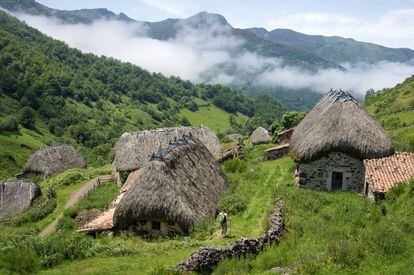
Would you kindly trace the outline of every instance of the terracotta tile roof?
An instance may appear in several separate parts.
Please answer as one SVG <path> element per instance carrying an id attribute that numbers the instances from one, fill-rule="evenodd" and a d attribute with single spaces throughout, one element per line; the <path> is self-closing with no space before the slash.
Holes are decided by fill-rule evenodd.
<path id="1" fill-rule="evenodd" d="M 414 153 L 398 152 L 391 156 L 379 159 L 364 160 L 366 172 L 366 180 L 370 186 L 372 191 L 376 193 L 386 193 L 399 182 L 408 182 L 414 175 Z"/>
<path id="2" fill-rule="evenodd" d="M 276 151 L 281 149 L 288 148 L 290 146 L 289 143 L 285 143 L 287 144 L 282 144 L 275 147 L 270 148 L 265 151 L 267 152 Z"/>

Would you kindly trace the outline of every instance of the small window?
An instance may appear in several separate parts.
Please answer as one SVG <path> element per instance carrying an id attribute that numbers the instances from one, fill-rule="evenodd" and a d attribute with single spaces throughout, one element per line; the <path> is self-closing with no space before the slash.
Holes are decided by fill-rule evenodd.
<path id="1" fill-rule="evenodd" d="M 161 223 L 158 221 L 151 221 L 151 229 L 154 230 L 161 230 Z"/>

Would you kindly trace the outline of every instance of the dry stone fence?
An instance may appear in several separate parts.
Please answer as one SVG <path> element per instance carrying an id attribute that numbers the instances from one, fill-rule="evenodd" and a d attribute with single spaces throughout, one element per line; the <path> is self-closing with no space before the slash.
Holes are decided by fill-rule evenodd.
<path id="1" fill-rule="evenodd" d="M 283 208 L 282 201 L 278 198 L 274 210 L 270 217 L 271 227 L 265 234 L 258 238 L 242 238 L 220 249 L 216 248 L 202 248 L 192 254 L 189 259 L 178 265 L 177 268 L 186 272 L 198 272 L 202 273 L 211 272 L 216 265 L 222 260 L 237 257 L 237 258 L 244 257 L 250 254 L 256 255 L 263 250 L 269 245 L 279 243 L 284 231 Z"/>

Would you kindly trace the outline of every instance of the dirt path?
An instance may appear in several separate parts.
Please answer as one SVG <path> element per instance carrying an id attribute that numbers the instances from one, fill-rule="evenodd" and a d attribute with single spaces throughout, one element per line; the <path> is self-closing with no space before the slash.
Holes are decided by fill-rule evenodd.
<path id="1" fill-rule="evenodd" d="M 100 176 L 96 178 L 92 179 L 87 182 L 80 188 L 73 192 L 69 199 L 66 203 L 63 210 L 59 215 L 59 216 L 54 219 L 39 235 L 40 238 L 43 238 L 49 235 L 55 231 L 55 228 L 58 222 L 63 216 L 64 211 L 69 208 L 73 206 L 78 202 L 89 192 L 98 186 L 98 180 L 101 182 L 105 182 L 113 179 L 113 175 L 103 175 L 105 176 Z"/>

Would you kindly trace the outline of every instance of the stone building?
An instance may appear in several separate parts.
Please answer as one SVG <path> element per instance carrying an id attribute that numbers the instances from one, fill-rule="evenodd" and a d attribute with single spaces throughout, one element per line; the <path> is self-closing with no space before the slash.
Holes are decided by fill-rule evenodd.
<path id="1" fill-rule="evenodd" d="M 393 142 L 382 128 L 358 103 L 348 92 L 331 90 L 309 113 L 296 128 L 291 139 L 291 154 L 297 164 L 295 175 L 299 187 L 318 190 L 364 192 L 365 170 L 364 160 L 387 157 L 394 153 Z"/>
<path id="2" fill-rule="evenodd" d="M 208 217 L 214 217 L 219 199 L 227 189 L 227 179 L 216 159 L 202 142 L 190 135 L 189 135 L 170 142 L 153 156 L 140 175 L 121 199 L 113 214 L 113 226 L 117 230 L 131 229 L 144 235 L 157 236 L 166 236 L 187 234 L 194 226 L 198 222 Z"/>

